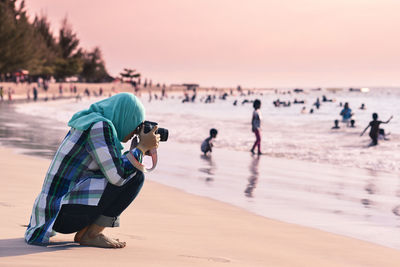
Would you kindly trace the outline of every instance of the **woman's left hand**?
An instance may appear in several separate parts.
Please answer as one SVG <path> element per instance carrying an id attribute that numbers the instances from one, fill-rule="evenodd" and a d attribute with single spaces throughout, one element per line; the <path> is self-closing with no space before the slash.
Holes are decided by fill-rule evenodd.
<path id="1" fill-rule="evenodd" d="M 160 134 L 155 134 L 155 133 L 158 128 L 159 127 L 155 126 L 154 127 L 150 132 L 146 133 L 144 133 L 144 129 L 142 127 L 140 134 L 139 133 L 139 138 L 140 140 L 138 146 L 137 144 L 137 148 L 141 150 L 145 153 L 150 150 L 154 148 L 158 149 L 158 145 L 160 140 Z"/>

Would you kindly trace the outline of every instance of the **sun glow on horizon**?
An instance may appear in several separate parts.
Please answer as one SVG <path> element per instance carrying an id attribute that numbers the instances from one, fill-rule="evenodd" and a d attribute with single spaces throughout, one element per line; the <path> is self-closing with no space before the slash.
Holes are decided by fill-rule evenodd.
<path id="1" fill-rule="evenodd" d="M 267 1 L 255 0 L 245 2 L 224 0 L 184 1 L 175 0 L 161 1 L 157 0 L 141 1 L 118 0 L 113 2 L 105 1 L 84 1 L 72 0 L 68 1 L 28 0 L 27 5 L 30 14 L 40 13 L 44 9 L 55 29 L 66 14 L 81 40 L 84 47 L 90 48 L 98 45 L 102 50 L 110 73 L 116 75 L 125 67 L 135 68 L 146 76 L 162 83 L 185 82 L 197 82 L 204 85 L 227 86 L 234 86 L 238 84 L 261 87 L 276 86 L 305 86 L 352 85 L 368 86 L 381 85 L 400 85 L 398 71 L 400 67 L 400 31 L 398 27 L 400 23 L 400 1 L 388 0 L 377 1 L 355 0 L 341 1 L 301 0 L 271 0 Z"/>

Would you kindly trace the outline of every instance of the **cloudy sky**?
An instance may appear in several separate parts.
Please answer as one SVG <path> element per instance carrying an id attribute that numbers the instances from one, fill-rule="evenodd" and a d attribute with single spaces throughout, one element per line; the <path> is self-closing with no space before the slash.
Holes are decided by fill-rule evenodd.
<path id="1" fill-rule="evenodd" d="M 66 14 L 83 47 L 89 49 L 98 46 L 102 49 L 108 70 L 113 75 L 118 74 L 124 67 L 135 68 L 146 77 L 152 78 L 154 82 L 167 83 L 196 82 L 203 86 L 235 86 L 239 84 L 246 87 L 325 86 L 400 86 L 400 0 L 195 0 L 25 0 L 30 15 L 46 13 L 50 20 L 55 33 Z"/>

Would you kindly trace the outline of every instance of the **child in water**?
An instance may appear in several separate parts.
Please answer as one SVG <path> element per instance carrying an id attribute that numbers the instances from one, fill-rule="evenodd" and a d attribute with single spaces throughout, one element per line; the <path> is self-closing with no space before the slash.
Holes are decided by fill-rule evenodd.
<path id="1" fill-rule="evenodd" d="M 260 129 L 261 123 L 261 119 L 262 119 L 260 111 L 261 103 L 262 102 L 258 99 L 256 99 L 253 103 L 253 107 L 254 109 L 252 119 L 252 130 L 254 133 L 256 137 L 256 141 L 255 141 L 251 151 L 252 154 L 256 154 L 255 153 L 254 149 L 256 148 L 257 145 L 258 151 L 258 155 L 260 155 L 262 154 L 261 149 L 261 136 L 260 132 L 261 128 Z"/>
<path id="2" fill-rule="evenodd" d="M 204 154 L 205 156 L 209 151 L 211 154 L 212 150 L 213 144 L 213 139 L 215 139 L 217 135 L 218 131 L 214 128 L 213 128 L 211 129 L 210 130 L 210 136 L 203 141 L 201 145 L 201 150 Z"/>
<path id="3" fill-rule="evenodd" d="M 334 126 L 330 129 L 340 129 L 339 122 L 339 120 L 334 120 Z"/>
<path id="4" fill-rule="evenodd" d="M 385 124 L 389 123 L 393 116 L 392 116 L 385 122 L 378 120 L 378 115 L 377 113 L 373 113 L 372 118 L 373 116 L 373 119 L 360 135 L 361 137 L 370 126 L 371 128 L 369 135 L 372 140 L 371 146 L 374 146 L 378 144 L 379 130 L 380 130 L 379 128 L 380 124 Z"/>

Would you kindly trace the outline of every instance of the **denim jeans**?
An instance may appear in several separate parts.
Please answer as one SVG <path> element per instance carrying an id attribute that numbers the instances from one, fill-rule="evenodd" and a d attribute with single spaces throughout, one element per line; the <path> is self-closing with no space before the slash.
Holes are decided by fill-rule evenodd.
<path id="1" fill-rule="evenodd" d="M 142 187 L 144 181 L 144 177 L 143 173 L 139 172 L 128 182 L 122 186 L 116 186 L 108 183 L 101 197 L 97 206 L 93 206 L 77 204 L 63 204 L 57 217 L 53 227 L 53 230 L 57 232 L 67 234 L 77 232 L 81 230 L 85 227 L 94 223 L 100 226 L 109 227 L 115 227 L 119 226 L 119 216 L 131 203 L 135 199 Z"/>

